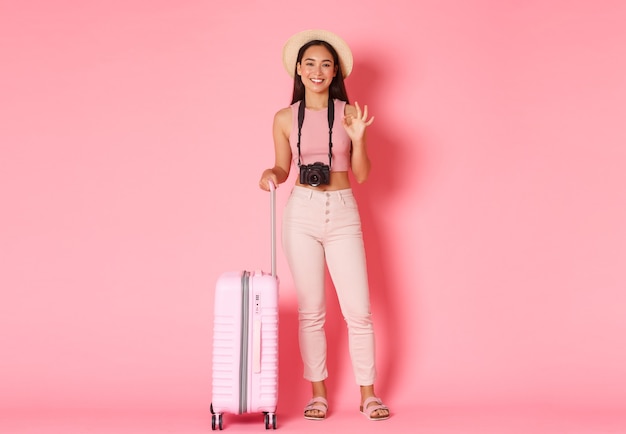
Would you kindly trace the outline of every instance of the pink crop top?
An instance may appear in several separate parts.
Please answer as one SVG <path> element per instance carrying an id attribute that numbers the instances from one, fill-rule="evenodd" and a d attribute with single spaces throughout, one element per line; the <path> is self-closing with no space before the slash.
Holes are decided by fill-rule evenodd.
<path id="1" fill-rule="evenodd" d="M 329 135 L 327 109 L 317 111 L 305 109 L 305 115 L 301 133 L 300 149 L 301 153 L 301 164 L 306 165 L 318 162 L 328 165 Z M 351 141 L 342 124 L 346 102 L 334 99 L 335 117 L 332 133 L 332 161 L 331 172 L 348 171 L 350 164 Z M 297 167 L 298 161 L 298 151 L 297 147 L 298 137 L 298 110 L 301 100 L 291 105 L 292 113 L 292 126 L 289 140 L 291 147 L 293 164 Z"/>

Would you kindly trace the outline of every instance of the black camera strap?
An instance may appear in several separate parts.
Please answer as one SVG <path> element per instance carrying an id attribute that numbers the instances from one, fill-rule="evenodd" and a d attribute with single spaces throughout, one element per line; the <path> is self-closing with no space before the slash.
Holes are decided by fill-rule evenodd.
<path id="1" fill-rule="evenodd" d="M 303 96 L 298 109 L 298 140 L 297 144 L 298 154 L 298 167 L 302 166 L 301 165 L 301 131 L 304 120 L 305 110 L 306 104 L 304 96 Z M 329 97 L 328 108 L 327 113 L 328 111 L 329 138 L 329 168 L 332 167 L 332 132 L 334 121 L 334 103 L 333 99 Z"/>

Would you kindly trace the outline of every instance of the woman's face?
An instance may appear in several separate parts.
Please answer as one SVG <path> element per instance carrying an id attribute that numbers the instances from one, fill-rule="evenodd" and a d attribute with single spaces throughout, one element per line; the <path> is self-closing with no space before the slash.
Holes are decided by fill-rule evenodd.
<path id="1" fill-rule="evenodd" d="M 321 45 L 313 45 L 307 49 L 303 54 L 301 62 L 297 64 L 297 72 L 307 90 L 318 93 L 327 91 L 337 71 L 332 55 L 328 49 Z"/>

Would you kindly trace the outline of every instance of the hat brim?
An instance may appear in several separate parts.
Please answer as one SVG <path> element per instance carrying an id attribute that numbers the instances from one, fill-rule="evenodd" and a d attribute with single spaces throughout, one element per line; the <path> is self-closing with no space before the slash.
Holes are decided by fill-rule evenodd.
<path id="1" fill-rule="evenodd" d="M 329 31 L 316 29 L 314 30 L 305 30 L 294 35 L 288 39 L 283 48 L 283 65 L 285 69 L 293 79 L 295 70 L 298 52 L 302 46 L 311 41 L 316 40 L 321 40 L 330 44 L 337 52 L 343 75 L 344 78 L 348 77 L 352 71 L 353 63 L 353 57 L 350 49 L 347 43 L 337 35 Z"/>

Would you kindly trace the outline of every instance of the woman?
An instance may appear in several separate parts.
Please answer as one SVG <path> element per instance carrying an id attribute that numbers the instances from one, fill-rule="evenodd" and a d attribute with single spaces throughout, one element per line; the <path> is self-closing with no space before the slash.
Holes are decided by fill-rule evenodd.
<path id="1" fill-rule="evenodd" d="M 357 182 L 365 182 L 371 168 L 366 146 L 366 129 L 375 118 L 368 119 L 367 106 L 349 105 L 344 80 L 351 72 L 353 63 L 352 54 L 347 44 L 335 34 L 321 30 L 308 30 L 295 35 L 288 40 L 283 49 L 283 64 L 294 80 L 292 105 L 278 111 L 274 117 L 273 132 L 275 148 L 275 166 L 263 172 L 259 183 L 262 190 L 269 190 L 270 182 L 277 186 L 287 180 L 292 163 L 300 171 L 283 213 L 282 236 L 283 246 L 296 288 L 299 310 L 299 338 L 305 378 L 312 383 L 312 398 L 305 408 L 304 418 L 319 421 L 326 417 L 328 406 L 325 380 L 328 376 L 326 362 L 324 266 L 328 267 L 348 329 L 350 354 L 357 383 L 361 392 L 360 411 L 372 420 L 389 419 L 390 411 L 374 393 L 375 367 L 374 334 L 370 310 L 368 281 L 360 218 L 347 173 L 350 168 Z"/>

